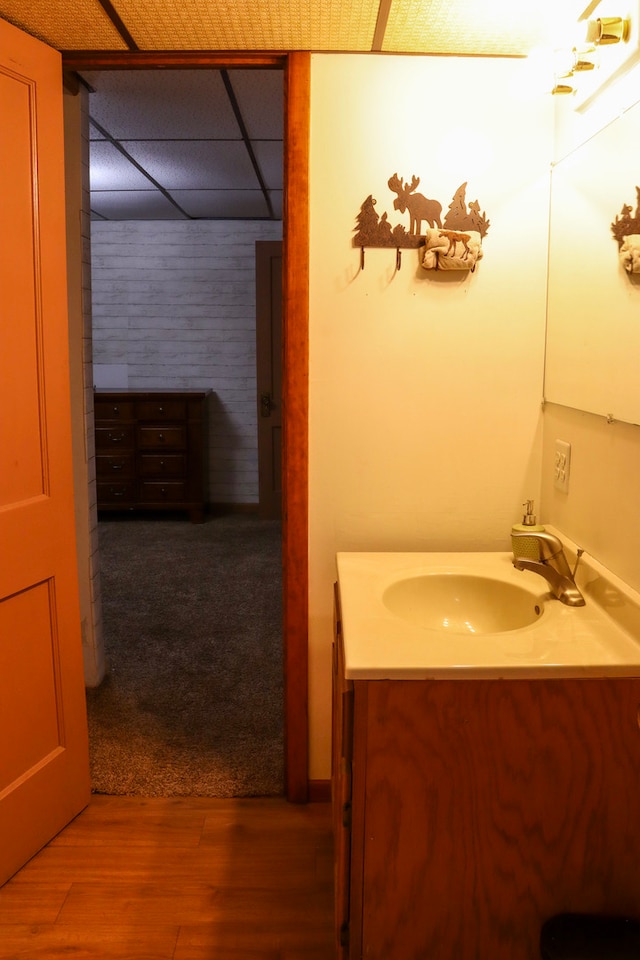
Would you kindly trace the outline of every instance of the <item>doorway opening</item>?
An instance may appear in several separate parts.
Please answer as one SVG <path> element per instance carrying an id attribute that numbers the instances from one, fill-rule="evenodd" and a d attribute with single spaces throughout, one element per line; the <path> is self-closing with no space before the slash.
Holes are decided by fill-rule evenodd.
<path id="1" fill-rule="evenodd" d="M 291 563 L 292 553 L 306 551 L 306 510 L 297 507 L 289 513 L 289 522 L 283 536 L 285 563 L 284 608 L 287 668 L 287 796 L 291 799 L 306 799 L 306 585 L 302 585 L 299 573 L 304 572 L 304 565 L 296 564 L 295 571 Z M 285 351 L 300 354 L 301 362 L 295 361 L 285 373 L 285 379 L 292 381 L 304 379 L 306 322 L 303 331 L 299 328 L 295 338 L 285 345 Z M 285 489 L 305 485 L 299 481 L 303 474 L 305 461 L 300 459 L 300 452 L 304 453 L 305 443 L 296 445 L 297 463 L 292 467 L 287 458 L 286 438 L 283 461 L 289 464 L 285 472 Z M 288 101 L 302 103 L 308 91 L 308 82 L 305 78 L 304 63 L 297 79 L 298 70 L 289 71 L 288 84 L 295 96 Z M 305 397 L 300 398 L 297 387 L 292 393 L 289 382 L 290 397 L 295 395 L 296 403 L 289 418 L 289 429 L 298 422 L 306 432 Z M 303 165 L 298 162 L 295 176 L 289 178 L 289 184 L 306 176 Z M 299 286 L 305 274 L 295 265 L 295 285 L 288 281 L 290 286 Z M 294 226 L 301 219 L 294 215 L 292 219 Z M 295 728 L 291 724 L 291 716 L 296 716 Z M 285 263 L 285 284 L 289 270 Z M 291 688 L 294 692 L 292 708 Z M 300 136 L 298 131 L 294 136 L 294 140 Z M 291 517 L 295 522 L 292 528 Z M 74 69 L 80 65 L 75 62 Z"/>

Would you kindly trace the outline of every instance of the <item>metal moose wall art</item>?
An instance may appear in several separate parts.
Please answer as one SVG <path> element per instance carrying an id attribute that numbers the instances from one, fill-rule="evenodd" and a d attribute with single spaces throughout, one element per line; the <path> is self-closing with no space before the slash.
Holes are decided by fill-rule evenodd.
<path id="1" fill-rule="evenodd" d="M 613 236 L 617 240 L 619 248 L 619 258 L 622 265 L 628 274 L 640 274 L 640 187 L 636 186 L 636 209 L 634 214 L 631 206 L 624 204 L 619 214 L 611 225 Z"/>
<path id="2" fill-rule="evenodd" d="M 473 270 L 477 261 L 482 257 L 482 239 L 487 233 L 491 223 L 477 201 L 466 204 L 466 181 L 457 189 L 443 219 L 441 202 L 416 191 L 421 179 L 413 175 L 410 183 L 403 180 L 395 173 L 388 179 L 388 188 L 397 195 L 393 203 L 394 210 L 409 216 L 409 228 L 401 223 L 392 226 L 385 210 L 380 216 L 375 209 L 377 202 L 371 194 L 363 202 L 357 217 L 353 245 L 361 250 L 360 269 L 364 269 L 364 248 L 369 247 L 388 247 L 396 249 L 396 268 L 401 268 L 401 249 L 426 247 L 421 263 L 425 269 L 450 269 Z"/>

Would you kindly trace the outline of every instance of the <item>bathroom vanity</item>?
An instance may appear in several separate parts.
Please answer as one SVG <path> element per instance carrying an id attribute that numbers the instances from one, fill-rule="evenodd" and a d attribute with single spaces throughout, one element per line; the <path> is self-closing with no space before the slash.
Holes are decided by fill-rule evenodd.
<path id="1" fill-rule="evenodd" d="M 438 569 L 459 577 L 474 557 L 493 557 L 498 565 L 481 567 L 483 578 L 513 578 L 509 555 L 339 554 L 335 617 L 333 720 L 333 790 L 336 849 L 336 934 L 340 958 L 380 960 L 538 960 L 540 926 L 549 916 L 562 911 L 605 912 L 640 917 L 640 645 L 634 640 L 640 605 L 585 563 L 582 582 L 587 607 L 571 611 L 541 592 L 535 576 L 521 580 L 531 592 L 536 618 L 523 628 L 463 633 L 416 625 L 411 609 L 404 620 L 384 604 L 396 582 L 418 574 L 423 578 Z"/>

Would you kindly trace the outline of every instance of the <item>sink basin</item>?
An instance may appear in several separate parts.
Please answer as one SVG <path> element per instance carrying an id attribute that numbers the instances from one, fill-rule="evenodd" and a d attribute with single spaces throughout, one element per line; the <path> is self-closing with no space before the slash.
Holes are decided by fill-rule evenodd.
<path id="1" fill-rule="evenodd" d="M 583 554 L 577 573 L 578 585 L 588 601 L 584 607 L 570 607 L 551 597 L 547 582 L 536 574 L 514 569 L 512 552 L 417 552 L 370 551 L 337 553 L 338 596 L 346 678 L 353 680 L 515 679 L 574 677 L 640 676 L 640 596 L 590 556 Z"/>
<path id="2" fill-rule="evenodd" d="M 507 582 L 471 574 L 447 573 L 433 573 L 408 577 L 395 582 L 386 589 L 382 597 L 382 602 L 390 612 L 415 626 L 457 634 L 482 634 L 516 630 L 534 623 L 543 612 L 542 602 L 529 591 Z"/>

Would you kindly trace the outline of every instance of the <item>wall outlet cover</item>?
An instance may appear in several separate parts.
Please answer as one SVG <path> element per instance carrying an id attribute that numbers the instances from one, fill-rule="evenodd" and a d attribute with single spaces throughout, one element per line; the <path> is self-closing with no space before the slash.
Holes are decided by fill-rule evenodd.
<path id="1" fill-rule="evenodd" d="M 554 487 L 563 492 L 568 493 L 569 487 L 570 466 L 571 458 L 571 446 L 569 442 L 561 440 L 556 440 L 555 444 L 554 465 Z"/>

